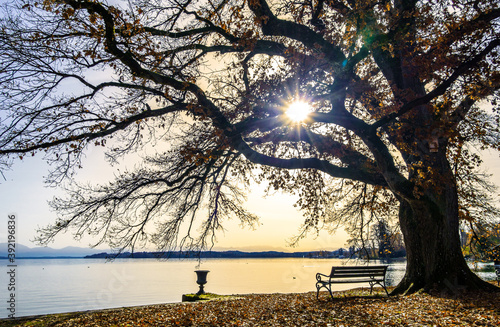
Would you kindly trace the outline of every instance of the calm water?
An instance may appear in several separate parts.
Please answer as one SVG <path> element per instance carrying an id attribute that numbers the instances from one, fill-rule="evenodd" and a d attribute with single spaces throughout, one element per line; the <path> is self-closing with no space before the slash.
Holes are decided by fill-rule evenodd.
<path id="1" fill-rule="evenodd" d="M 118 259 L 112 262 L 98 259 L 43 259 L 29 260 L 17 259 L 16 278 L 16 317 L 23 316 L 129 306 L 176 302 L 180 302 L 182 294 L 196 292 L 198 288 L 194 271 L 197 267 L 198 260 L 176 260 L 160 261 L 152 259 Z M 221 294 L 273 293 L 289 293 L 315 291 L 315 276 L 316 272 L 329 273 L 332 265 L 345 265 L 347 260 L 333 259 L 319 259 L 282 258 L 278 259 L 205 259 L 199 268 L 210 270 L 205 291 Z M 8 316 L 7 306 L 9 281 L 7 260 L 0 260 L 0 302 L 0 319 Z M 387 285 L 395 285 L 404 276 L 405 262 L 390 264 L 387 276 Z M 480 270 L 488 270 L 477 274 L 484 279 L 494 279 L 495 275 L 492 269 L 485 269 L 485 264 L 479 264 Z M 340 290 L 368 285 L 364 284 L 338 284 L 335 289 Z M 346 264 L 356 264 L 351 260 Z"/>
<path id="2" fill-rule="evenodd" d="M 194 271 L 198 263 L 196 260 L 176 260 L 160 261 L 152 259 L 118 259 L 112 262 L 96 259 L 47 259 L 25 260 L 19 259 L 16 274 L 16 317 L 22 316 L 117 307 L 176 302 L 180 302 L 182 294 L 196 292 L 198 288 Z M 205 291 L 221 294 L 272 293 L 278 292 L 285 293 L 315 291 L 315 276 L 317 272 L 328 273 L 332 265 L 342 265 L 346 260 L 334 259 L 319 259 L 282 258 L 278 259 L 207 259 L 202 262 L 200 269 L 210 270 Z M 4 272 L 0 275 L 0 299 L 3 304 L 0 308 L 0 318 L 6 317 L 9 313 L 5 304 L 9 297 L 8 287 L 7 260 L 0 260 L 0 264 Z M 396 283 L 404 276 L 405 263 L 397 263 L 390 266 L 387 281 L 391 286 Z M 353 288 L 356 284 L 338 285 L 338 290 Z"/>

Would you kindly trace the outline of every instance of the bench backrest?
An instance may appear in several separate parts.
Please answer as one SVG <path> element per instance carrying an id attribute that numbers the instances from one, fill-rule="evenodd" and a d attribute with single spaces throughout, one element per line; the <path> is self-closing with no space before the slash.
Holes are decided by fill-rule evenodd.
<path id="1" fill-rule="evenodd" d="M 386 273 L 388 266 L 333 266 L 331 271 L 330 278 L 367 278 L 384 277 Z"/>

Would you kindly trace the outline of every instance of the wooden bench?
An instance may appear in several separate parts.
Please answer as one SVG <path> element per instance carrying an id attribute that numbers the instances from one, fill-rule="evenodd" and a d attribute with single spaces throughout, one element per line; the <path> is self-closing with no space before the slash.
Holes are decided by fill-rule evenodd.
<path id="1" fill-rule="evenodd" d="M 370 283 L 370 295 L 372 292 L 373 286 L 377 284 L 381 286 L 385 291 L 388 296 L 388 292 L 385 283 L 385 277 L 388 266 L 384 265 L 385 266 L 333 266 L 330 275 L 327 275 L 319 273 L 316 274 L 316 278 L 317 298 L 319 298 L 319 292 L 321 288 L 326 288 L 329 292 L 332 299 L 333 297 L 331 288 L 332 284 L 341 283 Z"/>

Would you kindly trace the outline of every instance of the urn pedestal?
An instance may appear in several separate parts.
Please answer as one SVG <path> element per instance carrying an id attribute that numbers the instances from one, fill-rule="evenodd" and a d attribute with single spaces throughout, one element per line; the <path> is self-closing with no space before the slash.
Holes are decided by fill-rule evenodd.
<path id="1" fill-rule="evenodd" d="M 207 275 L 209 271 L 210 270 L 196 270 L 195 272 L 197 275 L 197 280 L 196 282 L 199 286 L 199 290 L 196 294 L 196 295 L 200 295 L 205 294 L 204 290 L 204 286 L 207 282 Z"/>

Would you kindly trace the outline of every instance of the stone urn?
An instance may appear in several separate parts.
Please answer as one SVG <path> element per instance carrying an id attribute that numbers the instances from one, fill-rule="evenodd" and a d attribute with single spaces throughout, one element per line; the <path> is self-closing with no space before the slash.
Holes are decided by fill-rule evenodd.
<path id="1" fill-rule="evenodd" d="M 204 289 L 204 284 L 208 283 L 207 282 L 207 275 L 209 271 L 210 270 L 195 270 L 195 272 L 197 275 L 197 280 L 196 282 L 199 286 L 199 290 L 196 294 L 196 295 L 200 295 L 205 294 Z"/>

